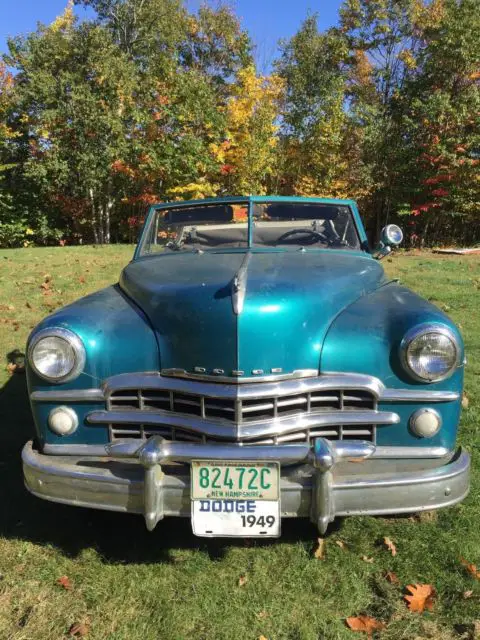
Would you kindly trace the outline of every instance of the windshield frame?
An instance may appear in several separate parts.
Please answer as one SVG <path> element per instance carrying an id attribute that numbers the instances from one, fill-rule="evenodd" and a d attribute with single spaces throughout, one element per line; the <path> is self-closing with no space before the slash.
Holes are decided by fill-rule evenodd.
<path id="1" fill-rule="evenodd" d="M 248 241 L 245 247 L 204 248 L 204 251 L 213 252 L 235 252 L 248 250 L 273 251 L 289 251 L 293 250 L 286 247 L 269 247 L 254 245 L 253 240 L 254 218 L 254 204 L 280 203 L 289 204 L 321 204 L 345 206 L 349 208 L 360 245 L 360 249 L 352 249 L 348 251 L 365 254 L 371 254 L 366 233 L 356 204 L 354 200 L 290 196 L 241 196 L 239 197 L 211 198 L 199 200 L 188 200 L 169 202 L 152 205 L 149 209 L 135 251 L 133 259 L 145 258 L 163 254 L 161 252 L 144 252 L 152 226 L 155 222 L 156 212 L 160 210 L 183 208 L 204 207 L 217 204 L 242 205 L 247 206 L 248 218 Z M 307 247 L 303 250 L 309 251 L 336 250 L 331 248 Z M 197 249 L 183 251 L 182 253 L 198 253 Z"/>

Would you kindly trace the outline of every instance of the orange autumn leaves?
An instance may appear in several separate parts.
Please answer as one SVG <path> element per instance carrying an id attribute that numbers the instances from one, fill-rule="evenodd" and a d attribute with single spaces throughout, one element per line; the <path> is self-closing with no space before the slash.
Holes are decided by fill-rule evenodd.
<path id="1" fill-rule="evenodd" d="M 437 596 L 436 588 L 432 584 L 424 583 L 412 583 L 405 586 L 403 590 L 402 598 L 409 612 L 420 615 L 426 612 L 433 612 Z M 351 631 L 366 634 L 367 638 L 373 638 L 375 633 L 381 632 L 387 628 L 389 621 L 383 621 L 364 613 L 345 618 L 345 624 Z M 318 538 L 313 550 L 313 557 L 318 560 L 327 560 L 327 540 L 323 538 Z M 377 548 L 382 548 L 393 557 L 398 555 L 396 543 L 386 535 L 377 542 Z M 474 564 L 460 557 L 459 561 L 469 575 L 475 579 L 480 581 L 480 569 Z M 401 583 L 396 574 L 390 570 L 382 572 L 382 578 L 395 588 L 399 588 Z M 334 544 L 344 552 L 348 552 L 349 546 L 342 540 L 333 540 Z M 363 554 L 360 559 L 369 564 L 373 565 L 376 561 L 375 557 L 370 558 Z M 472 598 L 473 590 L 463 592 L 463 599 Z"/>

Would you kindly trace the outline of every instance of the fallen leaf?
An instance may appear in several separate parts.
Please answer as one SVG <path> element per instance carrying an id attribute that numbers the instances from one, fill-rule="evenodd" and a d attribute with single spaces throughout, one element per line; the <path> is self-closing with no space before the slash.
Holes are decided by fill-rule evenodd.
<path id="1" fill-rule="evenodd" d="M 461 564 L 465 567 L 470 575 L 478 580 L 479 578 L 480 580 L 480 570 L 478 570 L 476 565 L 470 563 L 463 558 L 460 559 Z"/>
<path id="2" fill-rule="evenodd" d="M 353 631 L 366 633 L 368 638 L 372 638 L 373 632 L 377 630 L 383 630 L 386 626 L 386 624 L 375 619 L 369 616 L 361 614 L 361 615 L 347 618 L 346 621 L 347 626 Z"/>
<path id="3" fill-rule="evenodd" d="M 365 562 L 373 565 L 374 559 L 373 557 L 370 558 L 365 555 L 364 555 L 360 558 Z"/>
<path id="4" fill-rule="evenodd" d="M 265 619 L 269 617 L 269 613 L 263 610 L 256 614 L 256 617 L 259 619 Z"/>
<path id="5" fill-rule="evenodd" d="M 245 586 L 246 582 L 247 584 L 248 579 L 246 575 L 241 575 L 238 581 L 238 584 L 240 587 Z"/>
<path id="6" fill-rule="evenodd" d="M 463 409 L 467 409 L 469 405 L 469 399 L 466 393 L 464 392 L 463 392 L 461 405 Z"/>
<path id="7" fill-rule="evenodd" d="M 73 637 L 86 637 L 89 631 L 89 627 L 87 624 L 83 623 L 74 623 L 70 628 L 68 632 L 69 635 Z"/>
<path id="8" fill-rule="evenodd" d="M 81 284 L 85 283 L 85 277 L 81 276 L 79 278 L 79 283 L 83 283 Z"/>
<path id="9" fill-rule="evenodd" d="M 31 309 L 33 308 L 31 304 L 27 301 L 25 305 L 27 307 L 25 308 Z"/>
<path id="10" fill-rule="evenodd" d="M 346 548 L 346 544 L 343 541 L 339 540 L 336 540 L 335 543 L 337 546 L 343 550 L 347 549 Z"/>
<path id="11" fill-rule="evenodd" d="M 400 581 L 399 580 L 395 573 L 390 571 L 387 571 L 384 575 L 385 579 L 392 584 L 399 584 Z"/>
<path id="12" fill-rule="evenodd" d="M 384 537 L 383 539 L 383 543 L 390 552 L 391 552 L 392 556 L 396 556 L 397 552 L 396 547 L 392 540 L 388 537 Z"/>
<path id="13" fill-rule="evenodd" d="M 258 639 L 259 640 L 267 640 L 267 639 L 264 635 L 260 635 Z"/>
<path id="14" fill-rule="evenodd" d="M 57 579 L 57 584 L 61 586 L 65 589 L 68 590 L 72 590 L 73 586 L 68 576 L 62 576 Z"/>
<path id="15" fill-rule="evenodd" d="M 325 551 L 326 543 L 325 539 L 321 538 L 317 538 L 317 546 L 314 552 L 314 557 L 321 560 L 325 559 Z"/>
<path id="16" fill-rule="evenodd" d="M 468 590 L 463 593 L 463 598 L 465 599 L 469 599 L 473 594 L 473 590 Z"/>
<path id="17" fill-rule="evenodd" d="M 404 598 L 407 603 L 408 608 L 412 611 L 421 613 L 426 609 L 432 611 L 436 592 L 432 585 L 426 584 L 416 584 L 414 585 L 409 585 L 405 588 L 412 595 L 405 595 Z"/>

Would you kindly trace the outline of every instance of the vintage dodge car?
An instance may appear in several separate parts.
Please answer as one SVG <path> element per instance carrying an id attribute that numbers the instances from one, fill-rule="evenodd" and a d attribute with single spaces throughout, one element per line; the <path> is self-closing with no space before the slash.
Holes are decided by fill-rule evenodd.
<path id="1" fill-rule="evenodd" d="M 189 516 L 196 536 L 280 536 L 281 517 L 309 517 L 323 534 L 336 516 L 414 512 L 452 505 L 464 499 L 469 489 L 469 455 L 455 445 L 460 413 L 464 366 L 464 347 L 458 329 L 442 311 L 387 276 L 378 260 L 403 239 L 401 230 L 393 224 L 383 229 L 381 245 L 371 253 L 355 201 L 285 197 L 239 197 L 163 204 L 151 207 L 134 258 L 122 271 L 119 283 L 88 296 L 48 316 L 34 329 L 28 341 L 27 374 L 36 435 L 22 450 L 26 487 L 36 496 L 66 504 L 142 514 L 150 531 L 165 516 Z"/>

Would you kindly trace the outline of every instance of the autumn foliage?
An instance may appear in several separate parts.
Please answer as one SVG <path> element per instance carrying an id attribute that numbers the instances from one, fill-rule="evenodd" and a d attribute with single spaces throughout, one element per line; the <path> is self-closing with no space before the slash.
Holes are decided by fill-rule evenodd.
<path id="1" fill-rule="evenodd" d="M 75 0 L 49 25 L 40 25 L 35 32 L 9 40 L 9 52 L 0 63 L 0 246 L 58 243 L 133 241 L 148 206 L 159 201 L 239 194 L 283 194 L 357 198 L 373 239 L 385 222 L 399 221 L 406 228 L 408 245 L 480 242 L 480 71 L 480 14 L 476 0 L 343 0 L 337 27 L 319 32 L 316 16 L 309 16 L 290 40 L 282 43 L 268 74 L 260 74 L 255 65 L 252 41 L 231 9 L 221 5 L 190 12 L 181 0 Z M 79 22 L 73 4 L 88 5 L 94 12 L 94 19 Z"/>

